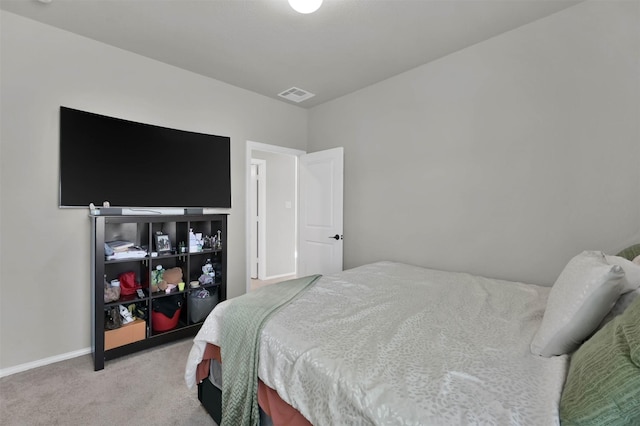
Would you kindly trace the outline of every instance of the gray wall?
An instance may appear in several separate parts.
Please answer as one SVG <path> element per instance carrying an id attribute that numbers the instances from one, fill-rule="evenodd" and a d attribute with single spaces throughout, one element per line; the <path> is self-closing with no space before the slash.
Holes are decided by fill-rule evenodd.
<path id="1" fill-rule="evenodd" d="M 296 161 L 295 156 L 252 150 L 252 158 L 261 159 L 266 161 L 266 260 L 266 279 L 294 274 L 295 270 L 296 225 L 295 216 L 296 194 Z M 287 208 L 287 202 L 291 202 L 291 207 Z"/>
<path id="2" fill-rule="evenodd" d="M 232 137 L 232 206 L 229 224 L 229 297 L 245 292 L 245 141 L 252 140 L 311 152 L 337 146 L 345 146 L 345 268 L 384 259 L 544 284 L 552 283 L 568 259 L 585 248 L 614 252 L 640 239 L 640 119 L 639 14 L 637 2 L 587 2 L 499 36 L 340 99 L 307 111 L 4 12 L 0 12 L 1 90 L 0 191 L 0 369 L 84 351 L 90 344 L 89 315 L 89 223 L 86 210 L 58 210 L 58 107 L 62 105 L 134 120 Z"/>
<path id="3" fill-rule="evenodd" d="M 0 82 L 2 119 L 0 161 L 0 235 L 0 369 L 85 350 L 90 346 L 90 258 L 88 209 L 58 209 L 58 122 L 60 105 L 128 119 L 182 129 L 231 137 L 232 208 L 229 217 L 228 296 L 233 297 L 245 293 L 245 164 L 246 140 L 253 140 L 306 150 L 307 113 L 304 109 L 284 103 L 63 31 L 2 11 L 0 33 L 2 58 Z"/>
<path id="4" fill-rule="evenodd" d="M 613 253 L 640 239 L 640 65 L 640 18 L 638 2 L 586 2 L 341 98 L 311 109 L 308 152 L 339 146 L 345 147 L 344 258 L 345 269 L 386 258 L 440 269 L 466 271 L 488 276 L 550 285 L 570 258 L 585 249 L 595 249 Z"/>

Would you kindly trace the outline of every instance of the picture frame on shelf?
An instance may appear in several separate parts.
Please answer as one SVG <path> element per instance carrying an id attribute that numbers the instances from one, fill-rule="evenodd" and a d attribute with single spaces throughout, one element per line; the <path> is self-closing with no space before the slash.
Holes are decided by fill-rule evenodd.
<path id="1" fill-rule="evenodd" d="M 161 233 L 162 232 L 157 232 L 154 236 L 155 242 L 155 246 L 156 252 L 161 253 L 170 253 L 172 249 L 171 247 L 171 243 L 169 235 Z"/>

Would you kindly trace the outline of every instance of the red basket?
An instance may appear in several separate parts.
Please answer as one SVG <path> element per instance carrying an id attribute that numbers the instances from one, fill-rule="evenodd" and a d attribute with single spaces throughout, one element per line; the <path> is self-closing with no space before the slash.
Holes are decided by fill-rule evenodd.
<path id="1" fill-rule="evenodd" d="M 181 311 L 181 307 L 175 311 L 174 316 L 170 318 L 160 312 L 152 311 L 152 325 L 153 331 L 159 332 L 166 331 L 173 329 L 177 326 Z"/>

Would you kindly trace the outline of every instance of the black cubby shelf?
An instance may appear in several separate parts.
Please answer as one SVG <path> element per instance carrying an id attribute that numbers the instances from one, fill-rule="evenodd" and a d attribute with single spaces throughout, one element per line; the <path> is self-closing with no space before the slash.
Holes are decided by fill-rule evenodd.
<path id="1" fill-rule="evenodd" d="M 194 215 L 90 215 L 91 227 L 91 251 L 92 349 L 95 371 L 104 369 L 106 361 L 176 340 L 195 335 L 204 321 L 193 322 L 188 299 L 192 292 L 203 288 L 214 294 L 218 303 L 226 299 L 227 289 L 227 214 L 198 214 Z M 144 298 L 137 294 L 122 296 L 116 301 L 104 303 L 104 283 L 119 278 L 120 274 L 133 271 L 137 282 L 144 292 Z M 163 291 L 151 292 L 149 284 L 154 270 L 159 264 L 165 269 L 179 267 L 183 270 L 184 291 L 175 290 L 169 293 Z M 105 256 L 105 242 L 123 239 L 147 250 L 146 257 L 107 260 Z M 122 305 L 128 307 L 133 304 L 139 317 L 133 322 L 114 330 L 105 330 L 105 315 L 108 309 Z M 190 231 L 208 236 L 217 236 L 220 230 L 220 248 L 204 248 L 188 252 Z M 173 300 L 181 307 L 167 330 L 166 317 L 159 317 L 162 313 L 154 312 L 154 302 Z M 202 267 L 207 258 L 214 266 L 216 283 L 190 289 L 190 282 L 198 279 L 202 273 Z M 171 252 L 152 254 L 156 244 L 154 236 L 158 233 L 169 236 Z M 181 253 L 179 249 L 181 241 L 188 249 Z"/>

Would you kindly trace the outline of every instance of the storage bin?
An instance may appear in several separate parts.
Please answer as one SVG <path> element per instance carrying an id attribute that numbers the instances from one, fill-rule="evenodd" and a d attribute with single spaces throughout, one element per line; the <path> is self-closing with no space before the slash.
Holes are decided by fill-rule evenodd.
<path id="1" fill-rule="evenodd" d="M 188 301 L 188 311 L 191 322 L 195 323 L 203 321 L 212 310 L 218 302 L 218 289 L 216 287 L 212 289 L 208 289 L 209 295 L 206 297 L 198 297 L 201 291 L 193 291 L 189 294 Z"/>
<path id="2" fill-rule="evenodd" d="M 146 339 L 146 322 L 140 319 L 136 319 L 132 322 L 124 325 L 117 329 L 105 331 L 104 349 L 107 350 L 126 345 L 127 344 Z"/>
<path id="3" fill-rule="evenodd" d="M 153 331 L 161 332 L 170 330 L 176 327 L 178 324 L 182 306 L 184 301 L 183 294 L 171 294 L 173 295 L 157 297 L 152 300 L 152 327 Z"/>
<path id="4" fill-rule="evenodd" d="M 181 308 L 175 311 L 174 315 L 170 318 L 161 312 L 155 311 L 152 312 L 152 325 L 153 331 L 160 332 L 167 331 L 173 329 L 177 326 L 181 312 Z"/>

